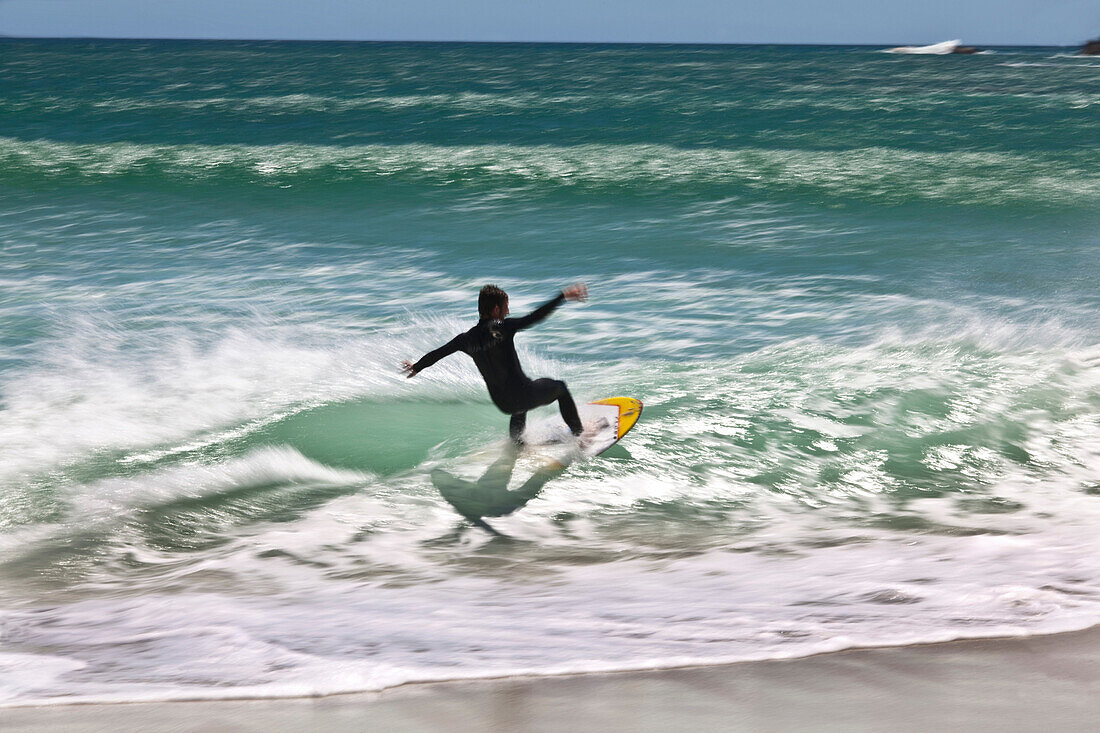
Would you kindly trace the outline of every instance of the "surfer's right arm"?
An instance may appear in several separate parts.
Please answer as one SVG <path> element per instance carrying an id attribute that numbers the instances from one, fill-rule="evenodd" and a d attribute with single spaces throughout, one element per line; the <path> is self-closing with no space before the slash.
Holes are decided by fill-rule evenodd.
<path id="1" fill-rule="evenodd" d="M 434 364 L 441 359 L 454 353 L 462 348 L 463 342 L 466 334 L 460 334 L 443 346 L 426 354 L 418 361 L 415 364 L 407 361 L 402 362 L 402 371 L 407 378 L 411 378 L 424 369 Z"/>

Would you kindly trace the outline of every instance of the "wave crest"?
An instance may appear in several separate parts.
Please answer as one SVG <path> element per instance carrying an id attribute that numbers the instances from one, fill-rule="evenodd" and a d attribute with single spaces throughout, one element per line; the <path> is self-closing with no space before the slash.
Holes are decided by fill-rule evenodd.
<path id="1" fill-rule="evenodd" d="M 328 187 L 348 184 L 359 187 L 403 184 L 430 188 L 459 187 L 489 190 L 604 190 L 634 194 L 690 192 L 712 189 L 722 193 L 781 193 L 892 204 L 925 201 L 981 206 L 1036 205 L 1078 205 L 1081 199 L 1100 196 L 1100 178 L 1087 160 L 1076 167 L 1036 157 L 987 152 L 935 153 L 880 147 L 835 150 L 678 148 L 666 145 L 630 145 L 526 146 L 502 145 L 446 146 L 425 144 L 341 146 L 289 144 L 267 146 L 227 145 L 76 144 L 0 138 L 0 160 L 11 182 L 44 185 L 81 185 L 111 179 L 137 180 L 152 185 L 255 185 L 265 187 Z"/>

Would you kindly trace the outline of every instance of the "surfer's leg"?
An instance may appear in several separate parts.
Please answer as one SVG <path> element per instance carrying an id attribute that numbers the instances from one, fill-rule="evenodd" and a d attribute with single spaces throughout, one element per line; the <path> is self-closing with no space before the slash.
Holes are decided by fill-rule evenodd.
<path id="1" fill-rule="evenodd" d="M 559 381 L 560 386 L 559 409 L 564 420 L 569 427 L 573 435 L 578 436 L 583 432 L 583 426 L 577 410 L 576 405 L 564 382 Z"/>
<path id="2" fill-rule="evenodd" d="M 512 414 L 509 429 L 509 434 L 513 443 L 518 446 L 522 446 L 524 441 L 522 437 L 526 424 L 526 411 Z"/>
<path id="3" fill-rule="evenodd" d="M 574 435 L 580 435 L 584 430 L 576 406 L 566 385 L 563 381 L 544 378 L 535 380 L 531 383 L 532 397 L 536 405 L 545 405 L 557 401 L 561 415 L 566 424 Z"/>

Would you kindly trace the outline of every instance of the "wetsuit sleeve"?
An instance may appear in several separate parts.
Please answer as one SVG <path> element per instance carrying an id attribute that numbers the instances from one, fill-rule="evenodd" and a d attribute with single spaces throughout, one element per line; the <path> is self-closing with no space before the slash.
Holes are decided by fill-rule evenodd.
<path id="1" fill-rule="evenodd" d="M 413 366 L 413 372 L 419 372 L 426 368 L 431 366 L 441 359 L 454 353 L 462 348 L 466 334 L 460 334 L 446 344 L 426 354 L 417 362 Z"/>
<path id="2" fill-rule="evenodd" d="M 513 332 L 525 329 L 541 321 L 553 312 L 559 305 L 565 301 L 564 293 L 559 293 L 557 296 L 528 314 L 519 318 L 507 319 L 503 322 L 512 328 Z"/>

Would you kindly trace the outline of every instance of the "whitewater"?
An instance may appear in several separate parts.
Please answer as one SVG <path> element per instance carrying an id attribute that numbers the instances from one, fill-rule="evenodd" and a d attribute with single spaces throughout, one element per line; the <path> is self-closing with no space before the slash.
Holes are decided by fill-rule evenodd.
<path id="1" fill-rule="evenodd" d="M 0 40 L 0 697 L 0 705 L 276 697 L 377 690 L 416 681 L 658 668 L 804 656 L 831 650 L 1085 629 L 1100 621 L 1100 237 L 1097 63 L 1050 48 L 1000 49 L 978 57 L 909 57 L 856 47 L 778 47 Z M 519 513 L 493 521 L 504 538 L 467 526 L 431 487 L 432 469 L 471 473 L 469 458 L 501 444 L 508 428 L 468 358 L 456 354 L 410 381 L 398 369 L 473 324 L 479 287 L 495 281 L 520 315 L 577 279 L 589 282 L 590 302 L 566 305 L 516 341 L 528 374 L 565 379 L 579 401 L 621 394 L 644 400 L 645 414 L 617 450 L 567 469 Z"/>

